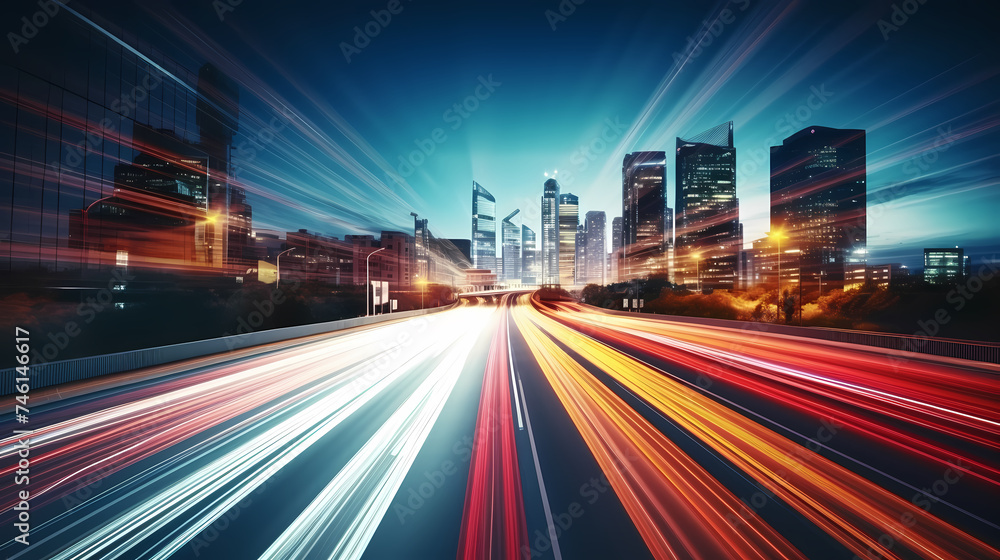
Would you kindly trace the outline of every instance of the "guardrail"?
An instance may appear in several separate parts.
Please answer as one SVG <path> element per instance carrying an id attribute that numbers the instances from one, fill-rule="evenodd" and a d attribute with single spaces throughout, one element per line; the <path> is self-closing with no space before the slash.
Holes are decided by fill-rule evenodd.
<path id="1" fill-rule="evenodd" d="M 704 318 L 642 313 L 642 318 L 658 318 L 674 321 L 780 334 L 869 346 L 914 353 L 932 355 L 1000 364 L 1000 343 L 921 337 L 900 334 L 850 330 L 821 327 L 811 327 L 759 322 Z M 636 313 L 596 308 L 606 312 L 628 316 Z"/>
<path id="2" fill-rule="evenodd" d="M 280 328 L 230 336 L 90 357 L 28 365 L 32 391 L 40 388 L 148 367 L 161 365 L 187 359 L 223 353 L 255 346 L 332 332 L 353 327 L 368 325 L 385 321 L 409 318 L 437 312 L 451 308 L 455 304 L 430 309 L 409 311 L 366 317 L 361 317 L 321 323 Z M 0 369 L 0 396 L 15 394 L 15 368 Z"/>

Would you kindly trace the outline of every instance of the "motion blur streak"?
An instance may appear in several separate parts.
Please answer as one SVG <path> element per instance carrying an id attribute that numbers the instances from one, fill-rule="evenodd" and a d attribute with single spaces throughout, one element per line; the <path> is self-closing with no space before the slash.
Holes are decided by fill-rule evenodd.
<path id="1" fill-rule="evenodd" d="M 291 394 L 291 402 L 311 396 L 327 385 L 315 386 L 298 394 L 294 391 L 330 374 L 329 357 L 335 351 L 341 368 L 367 363 L 367 369 L 372 372 L 381 358 L 375 359 L 382 338 L 396 339 L 412 326 L 399 323 L 385 326 L 382 330 L 365 330 L 314 343 L 304 348 L 270 354 L 216 367 L 182 378 L 139 389 L 123 396 L 121 404 L 109 407 L 106 398 L 99 401 L 104 410 L 76 415 L 69 419 L 36 430 L 32 437 L 33 451 L 39 454 L 38 468 L 31 478 L 40 488 L 35 496 L 36 503 L 59 498 L 67 485 L 82 478 L 93 482 L 201 432 L 287 394 Z M 0 442 L 0 457 L 13 456 L 17 437 L 10 437 Z M 0 469 L 0 479 L 9 486 L 16 464 Z M 360 368 L 353 373 L 357 376 L 363 373 Z M 411 353 L 420 346 L 410 346 Z M 341 382 L 336 377 L 328 383 Z M 8 496 L 16 496 L 12 489 Z"/>
<path id="2" fill-rule="evenodd" d="M 540 313 L 534 313 L 531 319 L 552 337 L 571 347 L 585 360 L 593 364 L 749 475 L 761 485 L 858 555 L 864 557 L 873 552 L 885 558 L 900 558 L 885 544 L 898 543 L 924 557 L 965 559 L 998 558 L 1000 553 L 986 544 L 832 461 L 769 430 L 639 361 L 595 341 Z M 531 301 L 536 306 L 542 305 L 536 298 Z"/>
<path id="3" fill-rule="evenodd" d="M 167 558 L 223 514 L 245 499 L 250 493 L 360 408 L 398 381 L 421 367 L 425 361 L 435 359 L 464 334 L 482 313 L 474 310 L 457 310 L 444 321 L 439 321 L 434 332 L 417 332 L 410 344 L 398 344 L 390 347 L 395 356 L 381 356 L 369 349 L 370 359 L 326 380 L 309 398 L 257 419 L 215 446 L 157 472 L 148 472 L 113 490 L 131 497 L 143 496 L 137 504 L 63 550 L 54 558 Z M 169 534 L 144 552 L 135 548 L 171 524 L 177 525 Z M 329 372 L 329 366 L 318 365 L 312 373 L 317 380 Z M 49 538 L 77 526 L 78 522 L 65 524 Z M 180 473 L 185 476 L 175 482 L 165 483 L 167 476 Z M 228 448 L 228 452 L 210 461 L 206 458 Z M 412 334 L 414 323 L 409 321 L 402 327 Z M 261 379 L 259 385 L 269 386 L 273 379 Z M 383 337 L 388 333 L 381 331 L 375 336 Z M 335 352 L 328 350 L 327 361 Z"/>
<path id="4" fill-rule="evenodd" d="M 549 316 L 599 340 L 618 343 L 672 363 L 683 365 L 811 415 L 821 414 L 895 448 L 971 474 L 992 485 L 1000 485 L 1000 467 L 912 432 L 911 425 L 931 429 L 985 447 L 984 458 L 1000 447 L 1000 388 L 994 380 L 1000 366 L 976 363 L 977 369 L 964 368 L 954 364 L 893 360 L 854 346 L 757 332 L 616 316 L 597 312 L 576 304 L 559 303 L 555 307 L 567 312 L 542 311 Z M 906 427 L 886 424 L 885 419 L 904 420 Z"/>
<path id="5" fill-rule="evenodd" d="M 504 311 L 504 317 L 492 340 L 482 387 L 469 478 L 466 493 L 458 555 L 459 560 L 500 559 L 517 560 L 521 550 L 530 549 L 517 456 L 510 384 L 507 328 L 508 314 Z"/>
<path id="6" fill-rule="evenodd" d="M 480 310 L 462 326 L 466 334 L 450 347 L 445 358 L 388 420 L 261 557 L 261 559 L 323 558 L 360 558 L 364 552 L 402 482 L 456 384 L 475 341 L 483 329 L 488 311 Z"/>
<path id="7" fill-rule="evenodd" d="M 646 544 L 655 557 L 664 559 L 773 558 L 805 558 L 795 548 L 698 464 L 624 401 L 594 377 L 541 331 L 539 320 L 544 318 L 524 305 L 514 308 L 515 321 L 544 374 L 601 467 Z M 731 519 L 743 530 L 734 532 Z M 559 336 L 558 340 L 568 343 L 573 339 Z M 572 333 L 573 337 L 583 339 L 580 335 Z"/>

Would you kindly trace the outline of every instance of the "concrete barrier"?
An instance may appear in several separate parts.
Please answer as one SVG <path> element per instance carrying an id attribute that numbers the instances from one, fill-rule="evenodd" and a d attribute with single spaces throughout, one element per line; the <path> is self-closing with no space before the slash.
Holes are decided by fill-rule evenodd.
<path id="1" fill-rule="evenodd" d="M 234 351 L 264 344 L 284 341 L 392 320 L 411 318 L 450 309 L 453 305 L 429 309 L 409 311 L 366 317 L 360 317 L 328 322 L 266 330 L 250 333 L 110 354 L 33 365 L 29 364 L 30 388 L 34 390 L 55 385 L 76 381 L 194 358 Z M 15 392 L 15 368 L 0 369 L 0 395 L 9 395 Z"/>

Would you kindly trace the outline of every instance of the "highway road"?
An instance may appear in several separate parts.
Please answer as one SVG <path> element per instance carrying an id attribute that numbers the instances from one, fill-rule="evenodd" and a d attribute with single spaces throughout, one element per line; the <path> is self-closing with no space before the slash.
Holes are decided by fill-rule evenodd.
<path id="1" fill-rule="evenodd" d="M 121 385 L 80 384 L 65 398 L 52 397 L 33 407 L 30 439 L 30 546 L 15 541 L 19 437 L 0 439 L 5 538 L 0 553 L 10 558 L 107 559 L 223 558 L 500 559 L 939 558 L 1000 559 L 1000 436 L 1000 366 L 926 355 L 904 358 L 893 351 L 743 329 L 690 324 L 644 315 L 611 314 L 569 301 L 542 301 L 537 294 L 509 293 L 467 298 L 448 311 L 197 360 L 130 376 Z"/>

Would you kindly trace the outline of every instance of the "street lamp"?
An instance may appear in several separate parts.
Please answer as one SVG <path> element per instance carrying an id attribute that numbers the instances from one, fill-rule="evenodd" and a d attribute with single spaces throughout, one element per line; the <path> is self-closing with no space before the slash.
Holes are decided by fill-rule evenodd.
<path id="1" fill-rule="evenodd" d="M 421 291 L 421 309 L 424 309 L 424 294 L 426 286 L 428 282 L 425 280 L 419 280 L 417 285 L 420 285 Z"/>
<path id="2" fill-rule="evenodd" d="M 276 288 L 280 288 L 280 260 L 281 256 L 285 254 L 295 250 L 295 247 L 283 251 L 278 254 L 276 261 Z"/>
<path id="3" fill-rule="evenodd" d="M 91 245 L 89 239 L 89 215 L 91 208 L 100 202 L 108 200 L 115 197 L 115 194 L 98 199 L 86 207 L 83 213 L 83 224 L 84 228 L 83 237 L 84 257 L 89 270 L 90 258 L 90 247 Z M 100 269 L 100 260 L 98 263 L 98 269 Z"/>
<path id="4" fill-rule="evenodd" d="M 697 291 L 699 292 L 701 291 L 700 274 L 700 260 L 703 254 L 699 253 L 696 253 L 692 255 L 695 259 L 696 265 L 696 273 Z"/>
<path id="5" fill-rule="evenodd" d="M 781 300 L 782 296 L 781 291 L 781 239 L 786 238 L 781 230 L 777 230 L 769 233 L 768 236 L 776 240 L 777 246 L 777 281 L 778 293 L 776 305 L 777 311 L 777 321 L 780 322 L 781 308 L 782 303 Z"/>
<path id="6" fill-rule="evenodd" d="M 381 251 L 385 250 L 385 246 L 369 253 L 366 258 L 366 313 L 365 317 L 368 317 L 370 314 L 370 309 L 368 292 L 370 285 L 370 272 L 369 274 L 370 257 L 374 254 Z"/>

